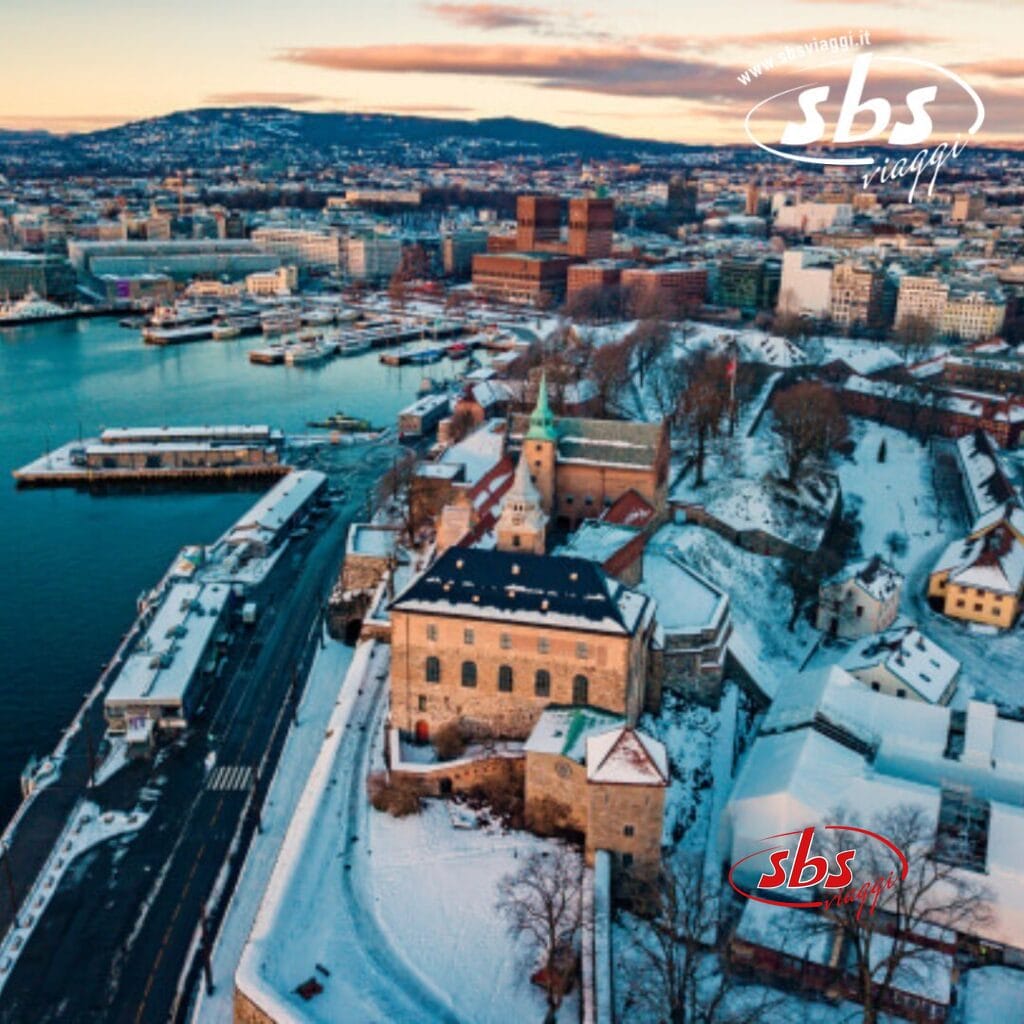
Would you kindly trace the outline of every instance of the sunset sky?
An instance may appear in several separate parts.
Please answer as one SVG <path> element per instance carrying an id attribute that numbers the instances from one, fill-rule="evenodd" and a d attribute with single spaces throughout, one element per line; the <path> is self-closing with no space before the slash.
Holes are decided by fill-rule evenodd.
<path id="1" fill-rule="evenodd" d="M 743 114 L 759 98 L 806 81 L 799 63 L 779 69 L 748 87 L 736 80 L 742 70 L 785 45 L 870 29 L 876 54 L 927 59 L 957 71 L 981 94 L 987 110 L 984 139 L 1024 142 L 1024 61 L 1019 54 L 1024 31 L 1024 3 L 993 0 L 785 0 L 778 2 L 663 0 L 537 4 L 456 3 L 380 0 L 372 3 L 314 0 L 249 0 L 245 3 L 137 0 L 2 0 L 0 127 L 78 131 L 201 105 L 274 104 L 310 110 L 384 111 L 470 118 L 509 115 L 567 125 L 583 125 L 619 134 L 689 142 L 741 142 Z M 904 81 L 894 69 L 891 83 L 902 91 Z"/>

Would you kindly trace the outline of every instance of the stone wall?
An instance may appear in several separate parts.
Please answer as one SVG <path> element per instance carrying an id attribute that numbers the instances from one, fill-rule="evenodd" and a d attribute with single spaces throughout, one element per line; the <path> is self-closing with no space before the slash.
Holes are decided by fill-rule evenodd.
<path id="1" fill-rule="evenodd" d="M 522 754 L 497 753 L 493 755 L 469 758 L 427 765 L 401 765 L 390 770 L 391 780 L 411 783 L 423 796 L 441 796 L 453 793 L 460 793 L 496 785 L 509 785 L 521 789 L 523 785 L 525 759 Z"/>
<path id="2" fill-rule="evenodd" d="M 234 991 L 233 1014 L 233 1024 L 279 1024 L 274 1019 L 259 1008 L 241 990 L 236 987 Z"/>
<path id="3" fill-rule="evenodd" d="M 586 832 L 586 770 L 584 766 L 560 754 L 528 752 L 526 756 L 525 777 L 525 813 L 527 826 L 535 829 L 539 823 L 535 812 L 544 800 L 551 800 L 565 807 L 568 812 L 564 818 L 551 824 L 557 827 L 567 828 L 582 832 Z"/>

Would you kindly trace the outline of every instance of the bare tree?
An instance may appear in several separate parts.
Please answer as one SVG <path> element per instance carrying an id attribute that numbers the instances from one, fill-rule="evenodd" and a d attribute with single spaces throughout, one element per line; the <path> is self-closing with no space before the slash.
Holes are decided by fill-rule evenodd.
<path id="1" fill-rule="evenodd" d="M 672 1024 L 749 1024 L 768 1018 L 767 994 L 760 1000 L 743 999 L 741 1008 L 735 1000 L 731 1006 L 729 995 L 736 990 L 735 978 L 723 969 L 715 950 L 718 921 L 718 894 L 706 884 L 702 858 L 692 854 L 681 854 L 666 862 L 658 879 L 641 897 L 652 912 L 634 928 L 638 967 L 632 974 L 629 998 L 631 1004 L 646 1007 L 655 1019 Z"/>
<path id="2" fill-rule="evenodd" d="M 815 455 L 823 458 L 844 443 L 848 436 L 847 420 L 831 390 L 818 382 L 803 381 L 780 393 L 776 398 L 773 405 L 775 428 L 782 440 L 789 484 L 795 484 L 799 472 L 808 456 Z"/>
<path id="3" fill-rule="evenodd" d="M 375 506 L 391 506 L 400 518 L 406 539 L 411 543 L 414 539 L 419 522 L 418 502 L 416 497 L 415 488 L 417 459 L 413 452 L 404 451 L 393 460 L 391 467 L 380 477 L 375 490 Z"/>
<path id="4" fill-rule="evenodd" d="M 590 375 L 597 389 L 601 415 L 607 414 L 610 405 L 616 401 L 621 391 L 628 384 L 630 377 L 630 350 L 627 344 L 622 340 L 595 347 L 589 361 Z"/>
<path id="5" fill-rule="evenodd" d="M 676 419 L 688 426 L 696 439 L 697 447 L 695 457 L 697 487 L 705 484 L 704 467 L 709 437 L 718 435 L 722 420 L 728 411 L 729 403 L 729 392 L 728 361 L 726 357 L 702 350 L 693 354 L 685 366 L 685 384 L 679 396 Z"/>
<path id="6" fill-rule="evenodd" d="M 650 317 L 639 322 L 625 339 L 630 348 L 637 373 L 639 386 L 643 387 L 647 374 L 666 352 L 671 340 L 670 330 L 665 320 L 658 317 Z"/>
<path id="7" fill-rule="evenodd" d="M 520 870 L 503 878 L 499 883 L 496 909 L 506 920 L 509 932 L 515 939 L 524 938 L 529 946 L 530 964 L 540 963 L 539 975 L 546 990 L 548 1009 L 546 1024 L 554 1022 L 566 991 L 570 974 L 565 961 L 575 959 L 575 944 L 581 925 L 581 882 L 582 868 L 578 854 L 570 846 L 560 846 L 552 853 L 536 852 L 530 855 Z"/>
<path id="8" fill-rule="evenodd" d="M 907 857 L 908 869 L 903 879 L 892 851 L 876 841 L 857 844 L 857 876 L 843 898 L 832 895 L 819 915 L 806 915 L 805 926 L 811 930 L 840 930 L 850 955 L 849 965 L 863 1009 L 863 1022 L 876 1024 L 899 980 L 925 974 L 936 951 L 919 940 L 934 938 L 937 928 L 960 934 L 973 934 L 990 919 L 991 892 L 970 877 L 952 847 L 958 836 L 944 833 L 919 804 L 902 804 L 878 816 L 871 827 L 898 847 Z M 863 886 L 878 879 L 891 880 L 891 887 L 886 883 L 866 893 Z M 833 855 L 842 843 L 842 834 L 832 833 Z M 835 820 L 844 820 L 841 811 Z"/>
<path id="9" fill-rule="evenodd" d="M 906 360 L 914 356 L 919 356 L 928 349 L 935 337 L 935 330 L 931 322 L 926 318 L 920 315 L 913 314 L 903 317 L 894 332 L 894 339 L 897 343 L 902 357 Z"/>

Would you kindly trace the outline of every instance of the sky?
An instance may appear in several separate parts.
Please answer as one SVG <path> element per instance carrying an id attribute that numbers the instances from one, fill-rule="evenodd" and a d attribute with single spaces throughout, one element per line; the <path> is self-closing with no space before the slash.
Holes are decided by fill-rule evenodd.
<path id="1" fill-rule="evenodd" d="M 237 0 L 227 3 L 210 0 L 0 0 L 0 127 L 82 131 L 187 108 L 251 104 L 279 105 L 308 110 L 378 111 L 464 118 L 511 116 L 588 127 L 621 135 L 695 143 L 744 142 L 743 117 L 753 104 L 779 91 L 835 78 L 836 90 L 825 109 L 836 111 L 850 65 L 807 76 L 822 54 L 786 62 L 746 85 L 737 79 L 744 70 L 789 46 L 869 31 L 875 80 L 894 103 L 921 82 L 922 68 L 904 63 L 904 57 L 932 62 L 963 76 L 983 99 L 987 115 L 978 141 L 1024 143 L 1024 58 L 1024 0 L 633 0 L 568 3 L 465 3 L 428 0 Z"/>

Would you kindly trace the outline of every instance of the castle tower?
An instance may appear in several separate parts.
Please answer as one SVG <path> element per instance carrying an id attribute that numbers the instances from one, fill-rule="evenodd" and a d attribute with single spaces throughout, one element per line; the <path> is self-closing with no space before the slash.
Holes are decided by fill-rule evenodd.
<path id="1" fill-rule="evenodd" d="M 536 554 L 544 554 L 548 517 L 541 508 L 541 494 L 532 479 L 525 453 L 520 456 L 512 485 L 504 497 L 502 510 L 495 527 L 496 545 L 499 550 L 508 551 L 520 550 Z"/>
<path id="2" fill-rule="evenodd" d="M 529 427 L 525 435 L 520 462 L 526 459 L 528 471 L 540 495 L 541 510 L 548 516 L 552 515 L 555 505 L 557 444 L 558 436 L 556 424 L 548 402 L 546 373 L 541 374 L 536 405 L 530 417 Z"/>

